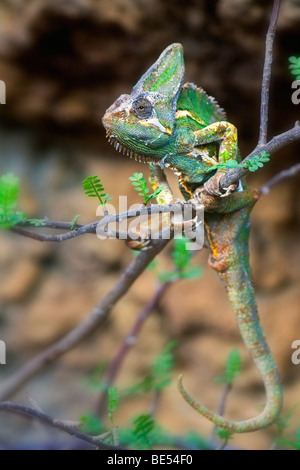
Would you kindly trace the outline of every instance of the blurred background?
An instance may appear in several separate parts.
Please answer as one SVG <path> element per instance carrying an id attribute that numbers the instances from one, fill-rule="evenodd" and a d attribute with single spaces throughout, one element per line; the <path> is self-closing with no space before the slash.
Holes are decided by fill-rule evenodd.
<path id="1" fill-rule="evenodd" d="M 107 107 L 122 93 L 127 93 L 168 44 L 181 41 L 185 50 L 186 80 L 200 85 L 226 109 L 228 120 L 238 127 L 241 154 L 245 156 L 255 146 L 258 135 L 260 89 L 265 37 L 272 3 L 252 0 L 72 0 L 2 0 L 0 6 L 0 79 L 6 83 L 6 104 L 0 106 L 0 174 L 13 171 L 21 180 L 21 208 L 28 216 L 70 221 L 78 213 L 82 224 L 95 220 L 96 203 L 84 195 L 80 182 L 87 176 L 98 174 L 117 204 L 119 195 L 128 195 L 130 204 L 138 201 L 128 178 L 135 171 L 149 172 L 147 167 L 121 156 L 106 141 L 101 119 Z M 195 255 L 195 263 L 204 267 L 201 280 L 182 281 L 168 291 L 160 305 L 144 326 L 137 343 L 126 359 L 116 382 L 117 387 L 127 387 L 143 379 L 154 359 L 171 339 L 177 340 L 174 380 L 161 396 L 156 413 L 157 420 L 164 427 L 179 434 L 191 430 L 208 436 L 213 426 L 189 407 L 176 390 L 176 376 L 183 371 L 187 390 L 202 403 L 215 411 L 223 388 L 213 380 L 222 374 L 227 355 L 234 348 L 239 348 L 243 361 L 243 369 L 228 400 L 227 416 L 242 419 L 253 416 L 265 399 L 262 383 L 242 343 L 223 289 L 216 274 L 207 267 L 207 251 L 203 250 Z M 0 337 L 7 345 L 7 365 L 0 366 L 0 383 L 34 356 L 78 324 L 109 289 L 133 256 L 121 240 L 101 241 L 90 235 L 60 244 L 41 243 L 3 232 L 0 239 Z M 300 337 L 300 235 L 299 176 L 279 184 L 257 204 L 252 218 L 251 259 L 261 320 L 284 383 L 284 413 L 300 401 L 300 367 L 291 362 L 291 343 Z M 148 271 L 133 286 L 130 291 L 115 307 L 110 317 L 101 330 L 30 381 L 13 399 L 26 404 L 26 392 L 33 396 L 45 412 L 57 417 L 74 420 L 85 414 L 93 412 L 100 392 L 88 386 L 90 374 L 101 364 L 109 364 L 140 311 L 157 287 L 155 275 Z M 300 107 L 291 102 L 293 79 L 288 68 L 288 56 L 299 55 L 300 0 L 282 0 L 275 46 L 270 101 L 270 137 L 291 128 L 300 115 Z M 1 414 L 0 446 L 23 446 L 63 439 L 63 435 L 41 430 L 25 419 Z M 258 187 L 279 171 L 299 162 L 300 144 L 292 144 L 272 156 L 272 162 L 249 178 L 249 185 Z M 132 417 L 149 409 L 154 397 L 148 394 L 125 401 L 114 419 L 120 425 L 128 424 Z M 276 427 L 263 431 L 234 437 L 233 446 L 251 449 L 267 449 L 276 435 Z M 300 407 L 294 411 L 286 433 L 290 438 L 300 424 Z M 170 268 L 170 247 L 160 257 L 161 266 Z"/>

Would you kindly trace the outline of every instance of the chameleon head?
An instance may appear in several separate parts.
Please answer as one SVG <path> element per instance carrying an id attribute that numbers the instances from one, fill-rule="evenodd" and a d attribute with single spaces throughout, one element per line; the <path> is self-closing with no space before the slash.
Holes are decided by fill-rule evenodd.
<path id="1" fill-rule="evenodd" d="M 141 160 L 157 160 L 161 158 L 159 154 L 161 149 L 161 157 L 172 136 L 175 123 L 175 119 L 177 99 L 183 82 L 184 73 L 183 50 L 182 45 L 175 43 L 166 48 L 157 60 L 140 79 L 134 87 L 130 95 L 121 95 L 107 110 L 103 118 L 103 124 L 106 130 L 109 141 L 114 144 L 117 149 L 130 156 L 137 157 Z"/>

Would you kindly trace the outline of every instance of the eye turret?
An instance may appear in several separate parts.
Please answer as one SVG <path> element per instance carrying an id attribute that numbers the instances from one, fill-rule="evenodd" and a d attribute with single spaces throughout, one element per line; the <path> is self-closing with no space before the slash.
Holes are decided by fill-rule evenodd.
<path id="1" fill-rule="evenodd" d="M 152 115 L 153 107 L 149 100 L 143 97 L 140 97 L 135 100 L 132 105 L 132 108 L 134 112 L 138 118 L 146 119 L 150 117 Z"/>

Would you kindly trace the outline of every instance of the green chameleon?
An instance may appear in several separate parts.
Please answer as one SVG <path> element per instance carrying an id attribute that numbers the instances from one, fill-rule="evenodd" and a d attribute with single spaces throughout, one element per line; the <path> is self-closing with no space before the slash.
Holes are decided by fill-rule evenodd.
<path id="1" fill-rule="evenodd" d="M 219 189 L 219 181 L 224 173 L 214 167 L 218 163 L 225 163 L 230 159 L 238 159 L 237 132 L 235 127 L 226 120 L 226 115 L 213 98 L 208 96 L 205 91 L 191 83 L 183 84 L 184 72 L 183 50 L 181 44 L 172 44 L 164 50 L 158 59 L 139 80 L 132 90 L 130 95 L 123 94 L 108 109 L 103 118 L 103 123 L 107 133 L 108 140 L 122 153 L 141 162 L 150 163 L 152 185 L 155 189 L 164 183 L 164 189 L 157 198 L 160 203 L 170 203 L 174 198 L 163 171 L 165 167 L 173 169 L 179 177 L 179 186 L 185 199 L 194 198 L 204 204 L 206 236 L 211 250 L 209 265 L 216 270 L 225 286 L 230 301 L 243 339 L 262 377 L 266 390 L 267 402 L 263 411 L 257 417 L 239 422 L 231 421 L 207 409 L 190 396 L 183 387 L 181 376 L 179 380 L 179 389 L 185 400 L 199 412 L 217 425 L 233 432 L 248 432 L 264 428 L 273 423 L 280 413 L 282 398 L 281 385 L 277 369 L 265 340 L 263 331 L 259 321 L 250 271 L 248 246 L 250 213 L 259 196 L 255 190 L 236 191 L 238 185 L 232 185 L 223 195 Z"/>

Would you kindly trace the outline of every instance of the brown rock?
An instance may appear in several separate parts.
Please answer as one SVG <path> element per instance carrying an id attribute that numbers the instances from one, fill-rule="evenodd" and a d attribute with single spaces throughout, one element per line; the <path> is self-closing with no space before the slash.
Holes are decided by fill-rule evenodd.
<path id="1" fill-rule="evenodd" d="M 177 333 L 187 330 L 199 329 L 221 331 L 227 334 L 236 335 L 237 330 L 229 302 L 227 301 L 224 288 L 215 272 L 209 268 L 205 266 L 203 275 L 201 279 L 185 281 L 181 281 L 172 286 L 166 294 L 163 303 L 171 330 Z"/>
<path id="2" fill-rule="evenodd" d="M 18 318 L 14 317 L 14 328 L 11 334 L 11 342 L 15 347 L 22 348 L 42 347 L 58 338 L 67 332 L 81 321 L 94 305 L 95 301 L 91 296 L 88 285 L 83 289 L 78 289 L 77 285 L 58 275 L 49 275 L 42 285 L 36 297 L 29 303 L 25 313 Z"/>
<path id="3" fill-rule="evenodd" d="M 0 297 L 2 301 L 9 302 L 19 302 L 25 298 L 36 284 L 40 277 L 41 271 L 38 265 L 33 261 L 26 258 L 16 260 L 6 271 L 1 273 L 0 290 Z"/>

